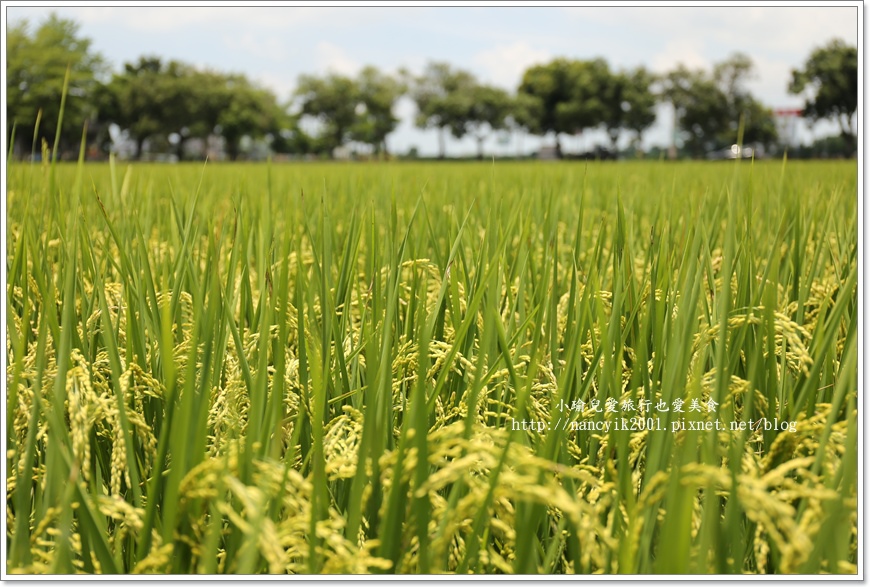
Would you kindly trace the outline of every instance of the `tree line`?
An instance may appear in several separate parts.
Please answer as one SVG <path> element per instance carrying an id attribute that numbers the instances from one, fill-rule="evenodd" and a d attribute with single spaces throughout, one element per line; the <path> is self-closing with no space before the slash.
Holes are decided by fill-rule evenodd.
<path id="1" fill-rule="evenodd" d="M 141 158 L 146 141 L 158 143 L 185 159 L 185 145 L 192 139 L 220 138 L 229 159 L 241 157 L 244 138 L 265 141 L 273 153 L 334 155 L 337 148 L 353 143 L 366 146 L 374 155 L 389 156 L 386 138 L 399 124 L 394 108 L 399 99 L 408 95 L 417 106 L 416 126 L 438 131 L 440 157 L 445 157 L 447 136 L 474 138 L 481 159 L 486 138 L 499 131 L 552 137 L 560 157 L 562 137 L 597 129 L 605 131 L 613 151 L 623 135 L 638 149 L 645 131 L 655 122 L 657 104 L 669 104 L 675 113 L 675 127 L 689 156 L 698 157 L 736 142 L 742 133 L 742 143 L 772 146 L 778 141 L 773 112 L 747 90 L 747 81 L 754 75 L 751 58 L 740 52 L 706 70 L 680 66 L 661 76 L 642 67 L 615 70 L 603 59 L 557 59 L 527 68 L 515 92 L 481 82 L 470 72 L 443 62 L 430 62 L 419 76 L 402 69 L 393 76 L 369 65 L 353 77 L 332 73 L 300 76 L 293 96 L 285 102 L 244 75 L 199 68 L 182 62 L 146 55 L 112 73 L 103 57 L 94 51 L 90 40 L 79 35 L 76 22 L 51 15 L 34 30 L 23 20 L 7 30 L 7 116 L 14 152 L 23 157 L 59 139 L 59 152 L 77 152 L 84 130 L 87 143 L 106 153 L 111 149 L 113 128 L 134 145 L 133 158 Z M 857 49 L 837 40 L 814 50 L 801 68 L 793 70 L 788 92 L 805 97 L 803 116 L 812 122 L 829 118 L 839 124 L 841 141 L 850 155 L 857 143 L 853 117 L 857 109 Z M 65 83 L 67 87 L 62 120 L 60 110 Z"/>

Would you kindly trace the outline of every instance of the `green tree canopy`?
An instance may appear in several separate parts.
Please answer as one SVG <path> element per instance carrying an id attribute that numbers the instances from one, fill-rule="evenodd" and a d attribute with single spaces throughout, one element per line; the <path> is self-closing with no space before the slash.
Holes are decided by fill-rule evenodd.
<path id="1" fill-rule="evenodd" d="M 857 49 L 846 44 L 841 40 L 832 40 L 828 44 L 813 51 L 801 69 L 792 70 L 792 78 L 788 88 L 790 94 L 805 95 L 804 116 L 810 120 L 831 119 L 838 123 L 843 137 L 850 144 L 855 145 L 856 134 L 852 119 L 857 109 L 858 91 L 858 62 Z"/>
<path id="2" fill-rule="evenodd" d="M 175 78 L 176 91 L 174 92 L 178 97 L 173 118 L 167 126 L 168 131 L 177 136 L 176 152 L 180 160 L 184 158 L 184 145 L 188 139 L 194 138 L 205 139 L 216 133 L 220 117 L 229 100 L 225 89 L 228 75 L 215 71 L 207 70 L 203 71 L 188 66 L 183 75 Z"/>
<path id="3" fill-rule="evenodd" d="M 527 95 L 538 100 L 540 117 L 533 131 L 545 134 L 551 132 L 556 135 L 557 147 L 559 147 L 559 134 L 566 133 L 573 134 L 598 126 L 606 120 L 606 98 L 608 88 L 612 81 L 608 65 L 602 58 L 586 61 L 562 59 L 561 58 L 544 65 L 533 66 L 524 73 L 518 93 Z"/>
<path id="4" fill-rule="evenodd" d="M 351 132 L 357 120 L 357 106 L 359 102 L 359 89 L 354 79 L 331 72 L 323 78 L 307 74 L 299 77 L 296 93 L 301 107 L 301 115 L 314 117 L 322 124 L 323 130 L 318 138 L 322 148 L 330 153 L 351 137 Z"/>
<path id="5" fill-rule="evenodd" d="M 362 70 L 357 78 L 358 102 L 354 109 L 357 115 L 351 134 L 354 140 L 372 145 L 377 153 L 383 152 L 387 154 L 386 136 L 394 130 L 400 120 L 393 114 L 393 109 L 397 100 L 406 92 L 406 86 L 401 80 L 380 72 L 377 68 L 370 66 Z"/>
<path id="6" fill-rule="evenodd" d="M 541 101 L 533 96 L 526 93 L 518 93 L 512 97 L 511 106 L 507 121 L 509 127 L 515 130 L 523 130 L 529 132 L 534 132 L 538 127 L 538 123 L 543 114 Z"/>
<path id="7" fill-rule="evenodd" d="M 16 128 L 16 142 L 20 151 L 29 149 L 32 138 L 53 144 L 57 132 L 64 81 L 68 67 L 70 72 L 69 84 L 61 129 L 59 150 L 77 147 L 81 138 L 83 124 L 94 117 L 93 95 L 101 77 L 108 71 L 101 55 L 93 50 L 91 40 L 80 36 L 76 22 L 52 14 L 33 31 L 27 21 L 21 21 L 7 28 L 6 108 L 9 132 L 14 124 Z M 42 114 L 38 134 L 34 137 L 35 124 L 40 110 Z"/>
<path id="8" fill-rule="evenodd" d="M 189 65 L 176 61 L 165 62 L 156 57 L 141 57 L 138 62 L 126 64 L 122 73 L 117 74 L 99 91 L 100 118 L 107 122 L 116 124 L 127 133 L 136 145 L 136 158 L 141 157 L 144 142 L 148 139 L 174 139 L 176 154 L 183 159 L 185 142 L 192 138 L 206 139 L 217 133 L 224 138 L 228 156 L 232 159 L 238 158 L 240 141 L 245 135 L 255 138 L 279 132 L 284 125 L 285 114 L 272 93 L 255 85 L 242 75 L 199 70 Z"/>
<path id="9" fill-rule="evenodd" d="M 556 123 L 566 133 L 577 133 L 598 126 L 604 121 L 606 114 L 606 92 L 611 79 L 609 67 L 604 59 L 597 59 L 590 61 L 573 61 L 569 70 L 569 99 L 565 102 L 558 104 L 556 110 Z"/>
<path id="10" fill-rule="evenodd" d="M 622 131 L 634 132 L 634 145 L 639 145 L 644 131 L 656 121 L 655 107 L 657 99 L 652 89 L 656 77 L 642 67 L 633 70 L 614 73 L 605 87 L 605 116 L 604 125 L 611 141 L 612 150 L 617 150 L 617 140 Z"/>
<path id="11" fill-rule="evenodd" d="M 511 97 L 510 109 L 507 116 L 506 122 L 507 128 L 511 130 L 518 138 L 517 155 L 523 156 L 522 141 L 523 135 L 530 132 L 537 127 L 538 121 L 542 115 L 541 108 L 541 102 L 536 98 L 527 94 L 522 93 L 518 93 Z"/>
<path id="12" fill-rule="evenodd" d="M 687 148 L 696 157 L 703 157 L 706 151 L 717 146 L 717 135 L 728 125 L 727 109 L 723 106 L 727 99 L 724 93 L 704 70 L 690 70 L 681 64 L 662 79 L 662 96 L 673 105 L 676 124 L 683 132 Z"/>
<path id="13" fill-rule="evenodd" d="M 681 65 L 666 75 L 661 81 L 663 98 L 674 106 L 677 125 L 682 131 L 686 141 L 685 145 L 694 157 L 703 157 L 709 151 L 731 145 L 738 141 L 741 121 L 743 125 L 743 143 L 758 143 L 769 145 L 776 140 L 776 130 L 771 111 L 765 107 L 746 89 L 745 84 L 752 74 L 753 66 L 749 56 L 738 53 L 714 66 L 712 74 L 701 70 L 690 70 Z"/>
<path id="14" fill-rule="evenodd" d="M 558 133 L 563 131 L 557 119 L 557 109 L 560 104 L 567 102 L 571 99 L 571 62 L 566 59 L 557 59 L 548 64 L 533 66 L 525 71 L 519 88 L 519 94 L 537 102 L 538 119 L 534 121 L 529 129 L 531 132 L 544 134 L 549 132 Z"/>
<path id="15" fill-rule="evenodd" d="M 715 65 L 713 71 L 713 79 L 725 96 L 725 102 L 727 125 L 719 133 L 720 146 L 732 144 L 738 141 L 741 122 L 743 125 L 742 143 L 758 143 L 768 146 L 776 141 L 777 133 L 771 110 L 763 105 L 746 89 L 745 84 L 754 75 L 754 66 L 749 56 L 742 53 L 736 53 L 727 59 Z"/>
<path id="16" fill-rule="evenodd" d="M 136 146 L 135 157 L 141 158 L 144 142 L 148 139 L 157 136 L 165 137 L 189 124 L 193 124 L 192 111 L 196 108 L 199 85 L 192 82 L 193 68 L 178 61 L 163 62 L 159 57 L 140 57 L 138 62 L 125 64 L 123 72 L 113 75 L 111 80 L 97 93 L 101 120 L 116 124 L 127 133 Z M 208 109 L 199 110 L 200 115 Z"/>
<path id="17" fill-rule="evenodd" d="M 473 136 L 478 145 L 478 159 L 483 159 L 483 142 L 492 131 L 503 129 L 507 127 L 507 119 L 512 107 L 511 97 L 505 90 L 492 86 L 481 84 L 476 84 L 466 93 L 459 97 L 463 103 L 464 107 L 460 115 L 451 125 L 451 132 L 455 137 L 460 138 L 469 134 Z"/>
<path id="18" fill-rule="evenodd" d="M 477 84 L 474 76 L 469 72 L 459 69 L 455 69 L 446 63 L 433 62 L 428 64 L 422 76 L 415 80 L 412 96 L 417 105 L 418 111 L 416 123 L 419 128 L 433 128 L 439 130 L 439 156 L 444 159 L 446 150 L 445 134 L 448 130 L 459 129 L 464 125 L 470 96 Z"/>
<path id="19" fill-rule="evenodd" d="M 224 139 L 227 154 L 231 160 L 236 160 L 240 154 L 240 145 L 242 137 L 258 138 L 280 130 L 286 123 L 286 115 L 279 106 L 273 93 L 252 83 L 244 75 L 224 75 L 221 105 L 217 120 L 216 128 Z"/>

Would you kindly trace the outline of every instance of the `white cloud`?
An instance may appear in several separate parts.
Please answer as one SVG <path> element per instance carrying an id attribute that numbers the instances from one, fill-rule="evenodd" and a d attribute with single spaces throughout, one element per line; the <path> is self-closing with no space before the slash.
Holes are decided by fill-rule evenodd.
<path id="1" fill-rule="evenodd" d="M 334 44 L 324 41 L 317 43 L 315 50 L 315 61 L 318 70 L 326 70 L 345 75 L 355 75 L 361 68 L 361 64 L 349 56 L 344 49 Z"/>
<path id="2" fill-rule="evenodd" d="M 839 37 L 851 44 L 857 44 L 857 8 L 832 7 L 828 8 L 798 7 L 767 8 L 753 7 L 740 10 L 729 8 L 716 13 L 719 26 L 710 26 L 707 31 L 698 31 L 728 45 L 752 47 L 755 52 L 761 49 L 794 54 L 795 61 L 804 59 L 812 47 L 826 42 L 834 37 Z"/>
<path id="3" fill-rule="evenodd" d="M 247 22 L 263 25 L 257 17 L 257 11 L 237 8 L 161 6 L 137 7 L 70 7 L 62 6 L 57 8 L 27 7 L 15 7 L 13 14 L 40 20 L 52 12 L 57 12 L 60 16 L 71 18 L 86 25 L 110 23 L 117 27 L 140 32 L 161 33 L 194 28 L 218 23 Z"/>
<path id="4" fill-rule="evenodd" d="M 703 56 L 703 44 L 698 42 L 686 39 L 669 41 L 663 50 L 651 56 L 650 65 L 652 70 L 658 73 L 663 73 L 672 69 L 680 63 L 691 69 L 706 69 L 710 67 L 710 61 Z"/>
<path id="5" fill-rule="evenodd" d="M 76 20 L 86 23 L 101 23 L 111 22 L 119 17 L 119 8 L 115 7 L 77 7 L 74 13 Z"/>
<path id="6" fill-rule="evenodd" d="M 417 108 L 416 105 L 412 99 L 406 96 L 404 96 L 398 100 L 393 110 L 394 114 L 399 118 L 403 120 L 408 119 L 412 121 L 417 112 Z"/>
<path id="7" fill-rule="evenodd" d="M 645 62 L 655 71 L 664 72 L 681 63 L 691 68 L 709 69 L 715 63 L 739 51 L 748 54 L 755 66 L 755 77 L 748 86 L 764 102 L 777 106 L 791 106 L 799 104 L 800 100 L 787 94 L 786 89 L 792 68 L 800 66 L 812 50 L 834 38 L 841 38 L 851 44 L 857 44 L 857 7 L 827 7 L 789 6 L 777 7 L 731 6 L 726 7 L 637 7 L 603 8 L 575 7 L 563 9 L 566 17 L 633 36 L 639 40 L 631 49 L 636 52 L 638 62 Z"/>
<path id="8" fill-rule="evenodd" d="M 534 48 L 524 41 L 520 41 L 509 45 L 502 45 L 478 53 L 472 60 L 484 73 L 484 77 L 490 82 L 509 89 L 515 89 L 520 82 L 523 72 L 530 66 L 549 61 L 552 57 L 550 51 Z"/>
<path id="9" fill-rule="evenodd" d="M 285 74 L 275 73 L 270 71 L 266 72 L 255 73 L 250 77 L 264 87 L 273 91 L 280 102 L 283 102 L 289 99 L 296 87 L 296 83 L 292 77 Z"/>
<path id="10" fill-rule="evenodd" d="M 79 7 L 66 10 L 77 19 L 86 23 L 116 22 L 136 30 L 155 32 L 169 32 L 210 25 L 236 25 L 241 23 L 250 30 L 284 30 L 307 26 L 341 27 L 358 26 L 362 23 L 384 17 L 383 9 L 369 8 L 321 7 L 299 6 L 243 7 L 201 5 L 181 7 L 177 6 L 125 7 Z"/>
<path id="11" fill-rule="evenodd" d="M 241 9 L 223 9 L 215 8 L 209 9 L 190 7 L 153 6 L 146 8 L 131 7 L 119 8 L 82 8 L 75 16 L 85 23 L 98 23 L 109 21 L 118 23 L 125 27 L 135 30 L 161 33 L 205 25 L 241 17 Z"/>
<path id="12" fill-rule="evenodd" d="M 785 59 L 772 58 L 764 56 L 754 56 L 754 75 L 747 85 L 750 91 L 763 102 L 772 107 L 799 107 L 804 103 L 800 97 L 787 94 L 787 87 L 791 77 L 791 71 L 797 64 Z"/>
<path id="13" fill-rule="evenodd" d="M 259 59 L 279 60 L 288 57 L 288 51 L 281 39 L 274 37 L 265 37 L 248 32 L 240 35 L 224 35 L 224 41 L 227 47 L 235 51 L 243 51 L 250 55 Z"/>
<path id="14" fill-rule="evenodd" d="M 708 64 L 738 51 L 746 53 L 754 60 L 759 61 L 766 56 L 774 56 L 789 61 L 793 67 L 806 59 L 812 49 L 834 38 L 841 38 L 851 45 L 857 45 L 858 7 L 821 7 L 799 6 L 764 7 L 751 6 L 661 7 L 572 7 L 563 9 L 566 17 L 585 24 L 597 23 L 599 27 L 637 38 L 638 42 L 631 44 L 639 62 L 649 59 L 644 50 L 654 53 L 649 65 L 657 69 L 680 61 L 702 65 L 703 60 Z M 659 49 L 665 43 L 666 49 Z"/>
<path id="15" fill-rule="evenodd" d="M 643 32 L 654 32 L 657 37 L 716 41 L 734 46 L 728 50 L 736 50 L 743 46 L 760 47 L 780 51 L 805 51 L 807 46 L 837 36 L 853 44 L 857 44 L 857 7 L 820 7 L 798 6 L 764 7 L 748 6 L 660 7 L 572 7 L 562 9 L 569 18 Z"/>

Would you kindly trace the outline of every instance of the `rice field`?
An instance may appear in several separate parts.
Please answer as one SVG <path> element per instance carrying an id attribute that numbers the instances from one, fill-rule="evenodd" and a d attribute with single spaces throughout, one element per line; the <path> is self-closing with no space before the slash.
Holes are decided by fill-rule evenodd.
<path id="1" fill-rule="evenodd" d="M 857 171 L 855 162 L 364 164 L 131 165 L 9 163 L 6 199 L 6 571 L 10 573 L 571 574 L 857 574 L 858 343 Z"/>

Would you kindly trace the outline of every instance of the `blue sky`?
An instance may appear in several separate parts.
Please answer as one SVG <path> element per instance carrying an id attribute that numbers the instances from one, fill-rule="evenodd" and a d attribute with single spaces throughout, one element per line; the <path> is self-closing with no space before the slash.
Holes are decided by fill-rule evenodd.
<path id="1" fill-rule="evenodd" d="M 441 60 L 471 71 L 482 80 L 514 91 L 526 67 L 558 57 L 581 58 L 605 57 L 613 68 L 644 66 L 661 73 L 680 63 L 705 68 L 739 50 L 753 57 L 756 75 L 748 87 L 766 104 L 773 107 L 799 107 L 803 101 L 785 91 L 792 68 L 800 66 L 813 49 L 835 37 L 858 45 L 858 6 L 834 7 L 624 7 L 563 6 L 544 8 L 520 7 L 304 7 L 292 6 L 250 7 L 63 7 L 7 6 L 6 18 L 12 22 L 25 18 L 36 24 L 52 11 L 81 23 L 80 34 L 89 37 L 115 69 L 145 54 L 183 60 L 201 66 L 244 73 L 275 91 L 281 100 L 289 100 L 299 74 L 332 71 L 351 75 L 367 64 L 392 72 L 403 66 L 418 74 L 428 60 Z M 425 155 L 438 152 L 435 132 L 413 128 L 414 104 L 405 98 L 396 106 L 403 123 L 387 140 L 392 152 L 404 152 L 414 145 Z M 657 123 L 645 135 L 645 144 L 668 144 L 672 120 L 669 108 L 661 107 Z M 507 143 L 492 139 L 486 144 L 487 153 L 512 153 L 537 147 L 538 139 L 512 137 Z M 604 134 L 589 132 L 566 140 L 567 149 L 582 149 L 604 140 Z M 447 152 L 455 155 L 475 153 L 474 141 L 449 139 Z M 831 133 L 831 126 L 819 123 L 812 133 Z M 812 131 L 801 124 L 797 138 L 807 139 Z"/>

